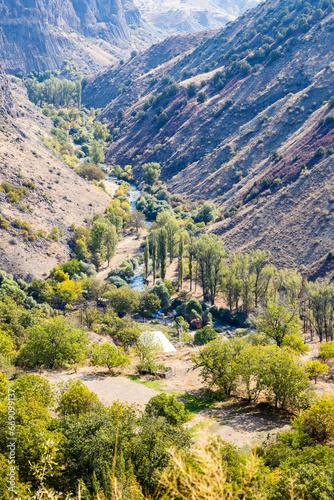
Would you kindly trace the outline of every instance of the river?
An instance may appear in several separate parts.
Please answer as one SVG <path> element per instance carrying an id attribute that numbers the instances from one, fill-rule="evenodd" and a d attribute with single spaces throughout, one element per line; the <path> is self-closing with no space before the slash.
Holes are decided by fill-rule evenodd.
<path id="1" fill-rule="evenodd" d="M 135 271 L 135 276 L 127 281 L 131 289 L 137 292 L 142 292 L 145 290 L 144 275 L 144 264 L 140 264 Z M 129 194 L 130 212 L 136 211 L 136 202 L 140 195 L 140 192 L 134 183 L 128 183 L 130 188 Z M 107 176 L 106 180 L 115 183 L 119 183 L 120 181 L 119 179 L 113 176 Z M 145 221 L 145 226 L 149 229 L 152 223 L 148 221 Z"/>

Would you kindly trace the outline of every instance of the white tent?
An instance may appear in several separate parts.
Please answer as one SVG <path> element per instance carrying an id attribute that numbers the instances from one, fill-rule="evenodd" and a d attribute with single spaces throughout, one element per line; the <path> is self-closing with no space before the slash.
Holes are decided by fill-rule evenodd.
<path id="1" fill-rule="evenodd" d="M 141 334 L 140 340 L 145 344 L 145 340 L 149 342 L 152 338 L 153 339 L 162 346 L 162 351 L 166 353 L 171 352 L 176 352 L 176 348 L 170 342 L 162 331 L 152 331 L 150 332 L 146 332 Z"/>

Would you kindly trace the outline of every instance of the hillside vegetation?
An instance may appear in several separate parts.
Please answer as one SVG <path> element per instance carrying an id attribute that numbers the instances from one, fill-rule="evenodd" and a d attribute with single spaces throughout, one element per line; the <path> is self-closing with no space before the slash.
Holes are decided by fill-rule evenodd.
<path id="1" fill-rule="evenodd" d="M 230 250 L 269 247 L 276 262 L 299 266 L 321 258 L 332 249 L 331 233 L 333 229 L 332 200 L 333 183 L 331 166 L 332 142 L 332 107 L 333 84 L 332 52 L 334 33 L 334 15 L 331 1 L 271 1 L 260 5 L 220 31 L 206 34 L 196 47 L 186 46 L 183 53 L 179 38 L 173 38 L 137 56 L 118 72 L 110 71 L 87 83 L 83 93 L 84 102 L 104 107 L 100 118 L 108 119 L 113 138 L 107 152 L 108 162 L 123 165 L 131 164 L 138 175 L 144 162 L 157 161 L 162 165 L 162 176 L 171 190 L 195 200 L 214 198 L 227 218 L 211 228 L 222 236 Z M 169 61 L 157 57 L 155 64 L 145 66 L 153 50 L 158 54 L 165 50 L 166 42 L 171 48 Z M 182 37 L 183 44 L 190 38 Z"/>
<path id="2" fill-rule="evenodd" d="M 28 101 L 25 89 L 9 81 L 1 71 L 0 82 L 3 91 L 1 95 L 0 128 L 1 143 L 0 152 L 0 225 L 1 229 L 0 254 L 0 266 L 8 272 L 12 272 L 17 276 L 30 279 L 47 275 L 51 268 L 69 259 L 71 252 L 69 241 L 71 235 L 70 228 L 72 224 L 81 225 L 98 211 L 103 211 L 109 202 L 110 196 L 102 189 L 78 175 L 71 164 L 73 151 L 73 147 L 66 143 L 67 134 L 61 128 L 52 130 L 59 138 L 50 133 L 52 126 L 52 121 L 39 111 Z M 92 123 L 94 119 L 88 111 L 82 115 Z M 76 119 L 79 123 L 78 109 Z"/>

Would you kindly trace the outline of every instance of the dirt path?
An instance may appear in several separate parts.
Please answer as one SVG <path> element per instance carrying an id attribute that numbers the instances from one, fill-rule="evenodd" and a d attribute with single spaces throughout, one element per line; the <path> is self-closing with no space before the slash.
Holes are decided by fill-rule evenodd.
<path id="1" fill-rule="evenodd" d="M 100 368 L 84 367 L 79 369 L 76 373 L 72 371 L 43 371 L 41 375 L 53 384 L 72 379 L 79 379 L 87 386 L 89 390 L 95 393 L 103 404 L 107 406 L 117 400 L 131 404 L 136 404 L 140 406 L 145 406 L 152 397 L 158 394 L 158 392 L 139 383 L 132 381 L 125 377 L 108 375 L 110 374 Z"/>
<path id="2" fill-rule="evenodd" d="M 109 267 L 106 262 L 97 275 L 97 279 L 106 280 L 111 269 L 119 267 L 123 261 L 128 258 L 134 258 L 139 257 L 142 253 L 141 246 L 145 239 L 147 234 L 147 230 L 143 230 L 140 234 L 138 239 L 137 234 L 131 233 L 125 233 L 122 240 L 118 243 L 115 256 L 111 259 Z"/>

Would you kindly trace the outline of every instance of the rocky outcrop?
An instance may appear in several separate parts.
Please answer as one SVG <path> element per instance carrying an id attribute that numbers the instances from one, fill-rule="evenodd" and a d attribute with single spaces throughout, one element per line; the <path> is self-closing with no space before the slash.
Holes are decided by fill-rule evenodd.
<path id="1" fill-rule="evenodd" d="M 88 51 L 87 46 L 88 41 L 81 36 L 90 37 L 103 40 L 112 46 L 120 47 L 127 44 L 130 40 L 130 25 L 141 25 L 140 13 L 131 0 L 28 0 L 0 0 L 0 51 L 2 55 L 5 69 L 10 72 L 53 69 L 60 68 L 65 58 L 69 58 L 75 62 L 80 58 L 80 52 L 83 59 Z M 103 50 L 109 49 L 108 45 Z"/>
<path id="2" fill-rule="evenodd" d="M 6 75 L 1 66 L 0 67 L 0 115 L 4 116 L 8 115 L 15 116 L 16 114 L 16 109 L 14 100 L 11 92 L 9 87 L 9 83 Z"/>
<path id="3" fill-rule="evenodd" d="M 133 0 L 147 20 L 160 30 L 166 34 L 181 34 L 193 32 L 205 29 L 215 29 L 220 28 L 228 22 L 233 20 L 248 9 L 254 7 L 260 0 L 206 0 L 204 3 L 203 0 Z"/>

